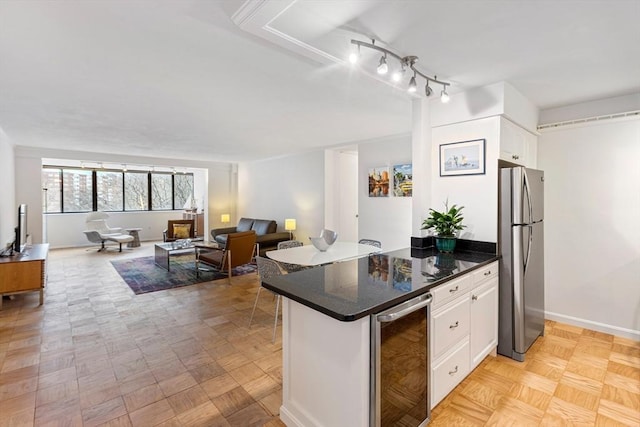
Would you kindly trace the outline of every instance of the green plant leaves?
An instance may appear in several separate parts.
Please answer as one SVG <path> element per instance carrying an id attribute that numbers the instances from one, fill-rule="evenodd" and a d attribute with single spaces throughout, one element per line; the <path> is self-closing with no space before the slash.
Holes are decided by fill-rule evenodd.
<path id="1" fill-rule="evenodd" d="M 436 235 L 444 237 L 454 237 L 456 232 L 466 227 L 466 226 L 462 224 L 464 218 L 461 212 L 464 208 L 463 206 L 452 205 L 449 209 L 447 200 L 445 203 L 445 211 L 439 212 L 432 208 L 429 209 L 429 217 L 423 221 L 422 229 L 435 229 Z"/>

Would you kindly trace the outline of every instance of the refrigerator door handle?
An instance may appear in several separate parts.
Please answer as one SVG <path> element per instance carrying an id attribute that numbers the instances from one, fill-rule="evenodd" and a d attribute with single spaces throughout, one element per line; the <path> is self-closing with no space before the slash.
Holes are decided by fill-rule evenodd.
<path id="1" fill-rule="evenodd" d="M 524 222 L 528 223 L 532 223 L 534 219 L 533 218 L 533 210 L 531 197 L 530 190 L 530 186 L 528 176 L 525 169 L 523 176 L 523 182 L 524 192 L 526 195 L 527 204 L 529 217 L 527 221 Z"/>
<path id="2" fill-rule="evenodd" d="M 532 225 L 527 225 L 526 228 L 527 226 L 529 232 L 528 245 L 527 249 L 526 256 L 523 263 L 523 274 L 526 275 L 531 255 L 531 251 L 533 240 L 533 234 Z"/>

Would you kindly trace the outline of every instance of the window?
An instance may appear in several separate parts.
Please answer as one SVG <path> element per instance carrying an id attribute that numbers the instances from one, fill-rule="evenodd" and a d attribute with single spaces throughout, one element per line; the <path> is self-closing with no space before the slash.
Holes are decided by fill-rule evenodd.
<path id="1" fill-rule="evenodd" d="M 194 178 L 192 174 L 175 174 L 174 177 L 174 186 L 175 208 L 179 209 L 183 207 L 190 208 L 195 205 L 195 201 L 193 201 L 189 198 L 193 196 L 194 188 Z"/>
<path id="2" fill-rule="evenodd" d="M 151 206 L 152 210 L 171 210 L 173 207 L 173 200 L 172 175 L 168 173 L 163 174 L 159 173 L 151 173 L 151 200 L 152 198 Z M 176 205 L 176 208 L 181 208 L 182 206 Z"/>
<path id="3" fill-rule="evenodd" d="M 124 210 L 126 211 L 149 210 L 149 205 L 148 195 L 149 193 L 149 184 L 148 173 L 136 172 L 126 172 L 124 175 L 124 193 L 125 205 Z"/>
<path id="4" fill-rule="evenodd" d="M 123 172 L 114 172 L 96 171 L 96 176 L 97 210 L 102 211 L 122 211 L 123 209 L 124 198 L 123 187 Z"/>
<path id="5" fill-rule="evenodd" d="M 92 171 L 77 169 L 62 169 L 62 204 L 64 212 L 85 212 L 93 210 L 93 176 Z"/>
<path id="6" fill-rule="evenodd" d="M 44 200 L 43 213 L 52 212 L 57 213 L 62 212 L 61 184 L 62 180 L 61 173 L 61 169 L 57 168 L 43 168 L 42 173 L 42 185 L 44 193 Z"/>
<path id="7" fill-rule="evenodd" d="M 45 190 L 43 197 L 43 212 L 56 213 L 102 211 L 180 210 L 186 205 L 192 206 L 191 197 L 193 193 L 194 179 L 193 174 L 172 174 L 168 172 L 125 171 L 104 169 L 96 170 L 50 166 L 43 166 L 41 176 L 42 186 Z"/>

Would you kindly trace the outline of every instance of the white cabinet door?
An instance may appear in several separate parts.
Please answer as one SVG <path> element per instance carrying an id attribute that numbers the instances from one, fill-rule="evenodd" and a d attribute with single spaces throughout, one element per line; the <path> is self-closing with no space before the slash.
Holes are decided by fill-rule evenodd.
<path id="1" fill-rule="evenodd" d="M 470 316 L 471 322 L 470 341 L 471 369 L 475 368 L 497 345 L 498 333 L 498 277 L 494 277 L 484 284 L 475 289 L 470 292 Z"/>
<path id="2" fill-rule="evenodd" d="M 500 119 L 500 158 L 509 162 L 529 167 L 536 168 L 537 146 L 537 136 L 504 118 Z"/>

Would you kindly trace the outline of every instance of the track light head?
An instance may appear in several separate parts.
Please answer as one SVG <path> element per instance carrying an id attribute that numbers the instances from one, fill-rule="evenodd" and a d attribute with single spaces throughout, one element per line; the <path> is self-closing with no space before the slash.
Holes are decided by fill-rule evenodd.
<path id="1" fill-rule="evenodd" d="M 414 76 L 411 77 L 408 88 L 408 92 L 411 93 L 415 93 L 417 90 L 417 86 L 416 81 L 415 74 L 414 72 Z"/>
<path id="2" fill-rule="evenodd" d="M 349 61 L 351 64 L 355 64 L 358 62 L 360 55 L 360 46 L 358 45 L 357 53 L 356 51 L 352 52 L 349 56 Z"/>
<path id="3" fill-rule="evenodd" d="M 444 103 L 448 103 L 450 99 L 450 98 L 447 92 L 446 91 L 446 86 L 444 86 L 442 91 L 441 94 L 441 102 Z"/>
<path id="4" fill-rule="evenodd" d="M 433 92 L 432 88 L 430 88 L 429 83 L 428 79 L 425 88 L 425 94 L 427 97 L 431 96 Z"/>
<path id="5" fill-rule="evenodd" d="M 386 58 L 386 54 L 382 55 L 384 56 L 381 56 L 379 64 L 377 68 L 377 73 L 381 75 L 383 75 L 387 74 L 388 70 L 388 66 Z"/>

